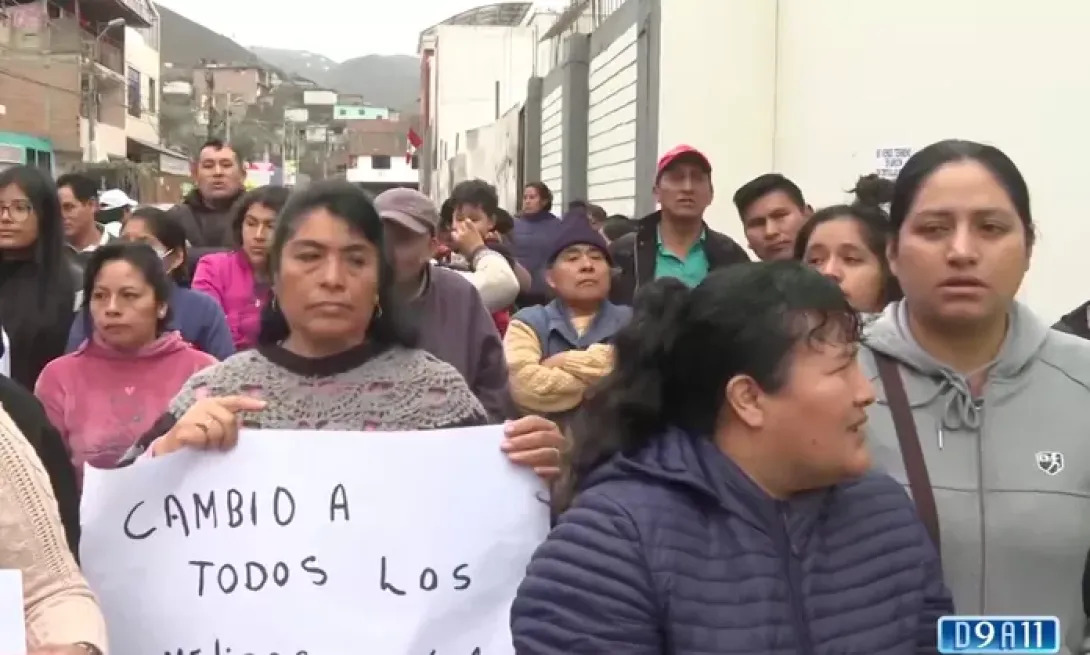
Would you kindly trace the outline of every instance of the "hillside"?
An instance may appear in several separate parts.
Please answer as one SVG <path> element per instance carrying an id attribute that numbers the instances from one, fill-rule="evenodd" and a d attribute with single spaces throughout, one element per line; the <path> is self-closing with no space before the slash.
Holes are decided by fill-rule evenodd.
<path id="1" fill-rule="evenodd" d="M 222 64 L 256 64 L 270 67 L 279 72 L 299 75 L 325 87 L 345 93 L 359 94 L 370 104 L 388 107 L 408 113 L 416 113 L 420 81 L 420 61 L 416 56 L 398 55 L 391 56 L 369 55 L 355 58 L 339 63 L 325 56 L 304 51 L 256 46 L 250 49 L 163 6 L 158 4 L 161 20 L 161 56 L 163 63 L 182 69 L 198 65 L 203 58 Z"/>
<path id="2" fill-rule="evenodd" d="M 420 61 L 416 56 L 398 55 L 387 56 L 375 55 L 368 55 L 344 61 L 331 72 L 331 86 L 344 92 L 360 94 L 369 103 L 401 110 L 408 113 L 416 113 L 420 89 Z"/>
<path id="3" fill-rule="evenodd" d="M 199 65 L 201 58 L 223 64 L 252 64 L 261 63 L 260 58 L 251 51 L 232 40 L 209 29 L 159 4 L 157 7 L 160 14 L 161 26 L 161 59 L 164 64 L 170 63 L 176 66 L 187 67 Z"/>
<path id="4" fill-rule="evenodd" d="M 322 86 L 331 86 L 330 73 L 339 66 L 338 62 L 319 54 L 304 51 L 256 46 L 251 46 L 250 50 L 257 56 L 272 65 L 280 68 L 287 72 L 297 74 Z"/>
<path id="5" fill-rule="evenodd" d="M 324 56 L 310 52 L 255 46 L 250 49 L 263 60 L 288 72 L 298 74 L 319 84 L 346 93 L 360 94 L 370 104 L 398 109 L 408 113 L 416 112 L 420 81 L 420 66 L 418 57 L 401 55 L 389 56 L 371 55 L 355 58 L 339 63 Z"/>

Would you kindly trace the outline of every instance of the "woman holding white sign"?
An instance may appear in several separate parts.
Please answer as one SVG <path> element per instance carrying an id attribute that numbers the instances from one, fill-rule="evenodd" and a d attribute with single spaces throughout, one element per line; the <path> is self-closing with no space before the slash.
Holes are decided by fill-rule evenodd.
<path id="1" fill-rule="evenodd" d="M 576 446 L 566 495 L 578 493 L 530 564 L 510 613 L 514 645 L 518 655 L 696 655 L 700 653 L 935 653 L 937 619 L 954 611 L 934 547 L 902 487 L 885 474 L 873 473 L 865 439 L 866 407 L 874 401 L 873 389 L 856 361 L 861 322 L 834 281 L 796 261 L 736 265 L 712 274 L 691 291 L 677 280 L 658 280 L 638 296 L 632 322 L 615 337 L 616 369 L 585 403 L 573 426 Z"/>
<path id="2" fill-rule="evenodd" d="M 0 651 L 7 652 L 9 647 L 18 648 L 20 653 L 29 644 L 30 655 L 101 655 L 106 652 L 106 631 L 103 617 L 95 599 L 82 576 L 68 547 L 48 477 L 39 459 L 6 410 L 0 406 L 0 552 L 0 600 L 0 606 L 8 607 L 6 594 L 12 592 L 22 596 L 24 609 L 25 644 L 21 629 L 14 636 L 11 616 L 0 616 Z M 20 575 L 9 575 L 13 569 Z"/>
<path id="3" fill-rule="evenodd" d="M 393 276 L 383 248 L 383 227 L 373 204 L 361 190 L 347 183 L 320 183 L 292 196 L 278 219 L 268 256 L 274 297 L 263 323 L 257 349 L 240 353 L 192 377 L 172 403 L 171 408 L 147 436 L 161 435 L 149 447 L 156 457 L 183 448 L 230 448 L 240 428 L 405 431 L 436 429 L 486 424 L 489 417 L 456 368 L 415 347 L 415 336 L 399 318 L 392 292 Z M 534 468 L 543 478 L 557 475 L 563 438 L 553 423 L 533 416 L 517 421 L 507 446 L 512 461 Z"/>

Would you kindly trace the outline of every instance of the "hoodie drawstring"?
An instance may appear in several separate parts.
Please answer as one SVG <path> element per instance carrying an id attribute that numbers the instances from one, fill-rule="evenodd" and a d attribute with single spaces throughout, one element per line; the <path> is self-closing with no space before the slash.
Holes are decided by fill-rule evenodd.
<path id="1" fill-rule="evenodd" d="M 948 429 L 953 431 L 964 429 L 978 431 L 982 423 L 982 410 L 980 405 L 976 402 L 965 378 L 944 372 L 939 391 L 940 396 L 949 394 L 945 404 L 937 435 L 939 450 L 944 447 L 944 431 Z"/>

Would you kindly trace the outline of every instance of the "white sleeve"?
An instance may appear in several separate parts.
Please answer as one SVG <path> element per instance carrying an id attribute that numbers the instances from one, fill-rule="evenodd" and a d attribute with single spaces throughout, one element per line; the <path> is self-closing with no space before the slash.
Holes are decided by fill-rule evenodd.
<path id="1" fill-rule="evenodd" d="M 484 250 L 475 258 L 472 271 L 457 271 L 476 287 L 490 313 L 508 308 L 515 300 L 519 291 L 518 279 L 511 267 L 500 253 L 489 250 Z"/>
<path id="2" fill-rule="evenodd" d="M 10 377 L 10 343 L 7 334 L 0 328 L 0 339 L 2 339 L 3 347 L 3 353 L 0 357 L 0 374 L 6 377 Z"/>

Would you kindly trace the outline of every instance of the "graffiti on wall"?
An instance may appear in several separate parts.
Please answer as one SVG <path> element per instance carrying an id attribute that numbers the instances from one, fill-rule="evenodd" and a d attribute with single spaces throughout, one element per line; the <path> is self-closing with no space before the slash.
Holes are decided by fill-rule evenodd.
<path id="1" fill-rule="evenodd" d="M 449 195 L 450 188 L 441 188 L 469 179 L 483 179 L 496 187 L 501 207 L 513 212 L 517 208 L 520 194 L 519 181 L 520 124 L 519 117 L 521 107 L 516 107 L 492 124 L 468 131 L 459 141 L 460 150 L 440 166 L 441 173 L 438 180 L 449 181 L 446 185 L 440 182 L 438 190 L 442 199 Z"/>

